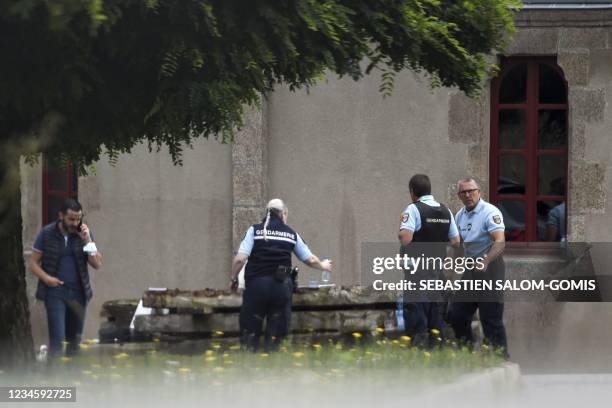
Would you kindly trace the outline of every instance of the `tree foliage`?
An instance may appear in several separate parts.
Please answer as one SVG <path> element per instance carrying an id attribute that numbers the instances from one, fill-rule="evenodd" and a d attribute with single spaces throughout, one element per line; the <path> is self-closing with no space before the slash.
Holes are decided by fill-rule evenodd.
<path id="1" fill-rule="evenodd" d="M 495 67 L 486 58 L 493 52 L 502 48 L 507 35 L 513 31 L 512 14 L 518 4 L 513 0 L 217 0 L 0 0 L 0 89 L 0 139 L 14 139 L 33 135 L 41 140 L 32 153 L 43 151 L 84 165 L 99 159 L 104 146 L 111 158 L 145 140 L 153 147 L 167 145 L 175 161 L 180 162 L 181 146 L 190 144 L 194 137 L 211 135 L 230 142 L 233 129 L 240 126 L 244 105 L 259 103 L 260 95 L 272 90 L 276 84 L 286 84 L 293 89 L 311 85 L 327 71 L 358 79 L 375 67 L 384 72 L 381 91 L 386 94 L 392 90 L 394 73 L 406 69 L 428 73 L 434 86 L 456 86 L 470 95 L 476 94 L 483 81 Z M 58 124 L 50 138 L 45 138 L 43 124 L 52 119 Z"/>

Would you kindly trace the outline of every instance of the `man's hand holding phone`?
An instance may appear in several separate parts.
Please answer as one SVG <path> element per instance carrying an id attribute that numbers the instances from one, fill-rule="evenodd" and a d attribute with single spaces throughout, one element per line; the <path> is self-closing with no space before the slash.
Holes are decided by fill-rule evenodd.
<path id="1" fill-rule="evenodd" d="M 78 228 L 79 228 L 79 233 L 81 237 L 85 242 L 86 243 L 92 242 L 88 226 L 81 221 Z"/>

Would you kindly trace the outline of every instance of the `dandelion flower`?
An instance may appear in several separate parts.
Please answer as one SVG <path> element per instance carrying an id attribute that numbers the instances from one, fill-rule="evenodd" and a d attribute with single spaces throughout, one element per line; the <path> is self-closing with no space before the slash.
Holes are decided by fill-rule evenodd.
<path id="1" fill-rule="evenodd" d="M 300 358 L 304 356 L 304 353 L 302 352 L 295 352 L 291 355 L 296 358 Z"/>
<path id="2" fill-rule="evenodd" d="M 190 371 L 192 370 L 188 367 L 182 367 L 178 369 L 179 372 L 185 374 L 192 372 Z"/>
<path id="3" fill-rule="evenodd" d="M 424 355 L 426 358 L 430 358 L 431 357 L 431 353 L 426 351 L 425 353 L 424 351 Z"/>
<path id="4" fill-rule="evenodd" d="M 385 331 L 385 329 L 381 327 L 377 327 L 376 330 L 377 333 L 380 334 L 384 333 Z"/>
<path id="5" fill-rule="evenodd" d="M 209 356 L 205 358 L 205 361 L 208 362 L 212 362 L 216 360 L 216 357 L 212 356 Z"/>
<path id="6" fill-rule="evenodd" d="M 224 332 L 222 331 L 215 331 L 213 334 L 215 335 L 213 336 L 220 337 L 224 336 Z"/>
<path id="7" fill-rule="evenodd" d="M 212 350 L 207 350 L 205 353 L 206 356 L 212 356 L 214 355 L 214 351 Z"/>
<path id="8" fill-rule="evenodd" d="M 120 359 L 125 359 L 129 357 L 130 356 L 126 353 L 119 353 L 114 356 L 114 358 L 119 360 Z"/>
<path id="9" fill-rule="evenodd" d="M 352 335 L 355 339 L 360 339 L 362 336 L 362 334 L 358 332 L 353 332 Z"/>
<path id="10" fill-rule="evenodd" d="M 259 355 L 263 358 L 266 358 L 270 355 L 267 353 L 262 353 Z"/>
<path id="11" fill-rule="evenodd" d="M 436 329 L 431 329 L 431 333 L 435 335 L 439 335 L 440 334 L 440 330 Z"/>
<path id="12" fill-rule="evenodd" d="M 321 344 L 313 344 L 312 347 L 316 350 L 320 350 L 322 348 Z"/>
<path id="13" fill-rule="evenodd" d="M 411 339 L 411 337 L 406 335 L 400 337 L 401 341 L 405 343 L 409 342 Z"/>

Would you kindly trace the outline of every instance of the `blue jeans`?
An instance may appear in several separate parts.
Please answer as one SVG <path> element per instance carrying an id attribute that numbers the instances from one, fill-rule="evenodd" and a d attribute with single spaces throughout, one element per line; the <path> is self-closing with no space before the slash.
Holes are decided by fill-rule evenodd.
<path id="1" fill-rule="evenodd" d="M 86 306 L 86 301 L 81 289 L 77 289 L 61 286 L 52 288 L 48 288 L 45 303 L 47 314 L 49 337 L 49 358 L 57 357 L 62 355 L 62 341 L 68 341 L 66 355 L 72 356 L 78 353 L 82 335 Z"/>

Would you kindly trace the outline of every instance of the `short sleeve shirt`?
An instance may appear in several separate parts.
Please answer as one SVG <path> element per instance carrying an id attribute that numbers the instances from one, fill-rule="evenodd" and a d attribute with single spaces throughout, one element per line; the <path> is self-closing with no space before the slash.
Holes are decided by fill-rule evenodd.
<path id="1" fill-rule="evenodd" d="M 560 203 L 562 204 L 556 206 L 551 209 L 548 215 L 547 221 L 547 225 L 551 225 L 557 227 L 560 237 L 562 238 L 566 235 L 565 226 L 565 203 Z"/>
<path id="2" fill-rule="evenodd" d="M 421 230 L 421 223 L 420 212 L 414 203 L 410 203 L 403 213 L 400 225 L 400 231 L 405 229 L 413 232 Z M 452 212 L 449 209 L 450 217 L 450 227 L 448 233 L 448 238 L 450 239 L 458 236 L 459 234 Z M 439 207 L 440 203 L 434 200 L 433 195 L 426 195 L 419 198 L 419 201 L 431 207 Z"/>
<path id="3" fill-rule="evenodd" d="M 296 233 L 296 243 L 294 247 L 293 251 L 300 261 L 304 262 L 308 260 L 312 255 L 312 253 L 307 245 L 303 240 L 300 235 Z M 247 256 L 250 256 L 254 243 L 254 229 L 252 225 L 247 231 L 244 238 L 241 243 L 238 252 L 243 254 Z"/>
<path id="4" fill-rule="evenodd" d="M 464 243 L 466 243 L 465 248 L 466 256 L 473 257 L 479 257 L 487 253 L 493 242 L 491 233 L 497 231 L 504 231 L 505 227 L 501 211 L 495 206 L 481 199 L 472 211 L 467 211 L 465 207 L 458 211 L 455 218 L 459 232 Z"/>

